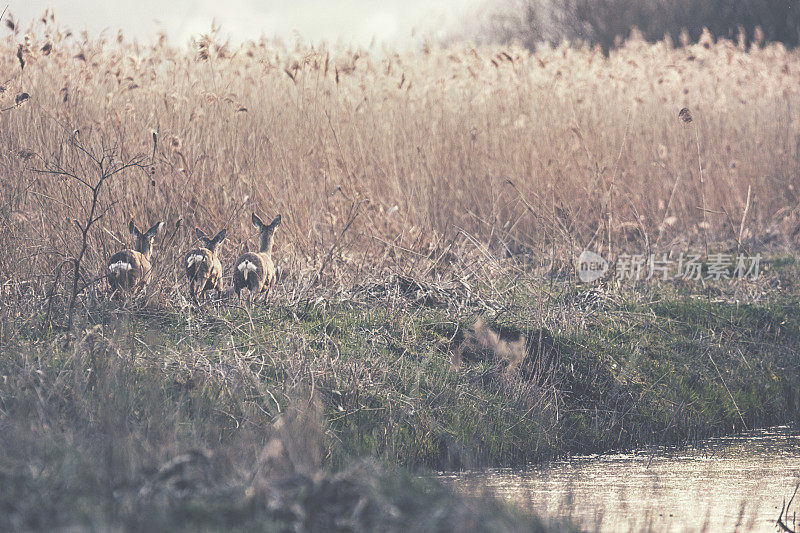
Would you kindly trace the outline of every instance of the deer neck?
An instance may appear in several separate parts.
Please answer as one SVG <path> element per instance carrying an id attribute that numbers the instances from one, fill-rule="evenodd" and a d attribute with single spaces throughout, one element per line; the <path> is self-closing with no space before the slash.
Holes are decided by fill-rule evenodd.
<path id="1" fill-rule="evenodd" d="M 152 244 L 148 242 L 139 243 L 137 247 L 137 251 L 143 256 L 146 261 L 150 262 L 152 254 Z"/>
<path id="2" fill-rule="evenodd" d="M 271 255 L 274 244 L 274 233 L 269 234 L 262 234 L 261 238 L 260 247 L 260 253 L 265 254 L 270 257 Z"/>

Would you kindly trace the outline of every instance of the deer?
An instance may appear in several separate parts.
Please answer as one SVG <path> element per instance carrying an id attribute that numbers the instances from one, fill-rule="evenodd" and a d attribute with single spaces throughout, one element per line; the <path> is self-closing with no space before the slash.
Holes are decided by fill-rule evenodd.
<path id="1" fill-rule="evenodd" d="M 282 223 L 280 214 L 267 225 L 253 212 L 252 218 L 252 223 L 260 232 L 260 249 L 259 253 L 249 252 L 244 254 L 238 258 L 235 264 L 233 274 L 233 287 L 236 293 L 237 297 L 241 298 L 241 289 L 248 288 L 251 298 L 264 293 L 264 301 L 265 303 L 276 280 L 276 272 L 272 256 L 275 229 Z"/>
<path id="2" fill-rule="evenodd" d="M 153 240 L 163 227 L 165 222 L 159 222 L 144 233 L 137 228 L 132 219 L 129 225 L 129 231 L 135 238 L 135 249 L 126 249 L 113 254 L 108 263 L 108 278 L 113 294 L 117 294 L 128 291 L 135 292 L 146 286 L 151 281 L 151 261 Z"/>
<path id="3" fill-rule="evenodd" d="M 226 237 L 227 229 L 223 229 L 212 238 L 207 237 L 201 229 L 195 228 L 196 236 L 203 246 L 192 250 L 186 255 L 186 272 L 190 285 L 189 291 L 194 303 L 199 306 L 198 291 L 201 297 L 208 290 L 216 290 L 218 297 L 222 292 L 222 266 L 218 254 L 222 242 Z"/>

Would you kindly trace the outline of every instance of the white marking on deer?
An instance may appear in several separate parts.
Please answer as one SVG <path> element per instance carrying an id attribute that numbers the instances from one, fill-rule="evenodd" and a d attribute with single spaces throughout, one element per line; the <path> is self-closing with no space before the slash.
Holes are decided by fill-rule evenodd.
<path id="1" fill-rule="evenodd" d="M 243 275 L 245 281 L 247 280 L 248 272 L 254 272 L 257 270 L 257 266 L 253 263 L 248 260 L 244 260 L 243 262 L 239 264 L 238 269 Z"/>
<path id="2" fill-rule="evenodd" d="M 187 268 L 192 266 L 193 264 L 197 264 L 202 263 L 205 259 L 205 257 L 201 254 L 190 255 L 187 261 Z"/>
<path id="3" fill-rule="evenodd" d="M 119 261 L 110 265 L 109 264 L 109 269 L 112 275 L 116 275 L 120 271 L 129 271 L 133 268 L 131 264 L 127 262 L 123 261 Z"/>

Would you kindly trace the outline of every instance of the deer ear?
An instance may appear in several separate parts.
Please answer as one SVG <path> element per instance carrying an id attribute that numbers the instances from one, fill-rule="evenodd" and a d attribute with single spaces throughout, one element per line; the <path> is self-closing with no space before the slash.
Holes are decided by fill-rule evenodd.
<path id="1" fill-rule="evenodd" d="M 252 222 L 253 224 L 256 228 L 261 229 L 264 225 L 264 224 L 260 218 L 254 213 L 252 215 Z"/>
<path id="2" fill-rule="evenodd" d="M 131 220 L 129 224 L 129 230 L 132 235 L 137 236 L 141 233 L 136 226 L 133 220 Z"/>
<path id="3" fill-rule="evenodd" d="M 226 238 L 227 230 L 228 229 L 223 229 L 213 238 L 212 243 L 215 246 L 219 244 Z"/>
<path id="4" fill-rule="evenodd" d="M 276 228 L 281 224 L 282 218 L 280 214 L 279 213 L 275 219 L 274 218 L 270 225 L 271 227 Z"/>
<path id="5" fill-rule="evenodd" d="M 160 222 L 152 227 L 144 234 L 145 238 L 153 240 L 152 239 L 160 232 L 164 225 L 164 222 Z"/>
<path id="6" fill-rule="evenodd" d="M 201 240 L 206 239 L 207 239 L 207 237 L 203 231 L 199 228 L 196 227 L 195 230 L 197 238 Z"/>

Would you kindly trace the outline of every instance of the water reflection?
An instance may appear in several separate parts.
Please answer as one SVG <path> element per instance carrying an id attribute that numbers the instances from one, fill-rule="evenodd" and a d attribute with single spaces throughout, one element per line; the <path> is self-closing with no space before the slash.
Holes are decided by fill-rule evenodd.
<path id="1" fill-rule="evenodd" d="M 776 531 L 775 525 L 784 497 L 790 497 L 800 478 L 800 434 L 784 426 L 730 437 L 713 439 L 689 448 L 660 448 L 630 453 L 576 456 L 541 467 L 522 470 L 502 469 L 441 474 L 441 479 L 469 492 L 480 492 L 486 489 L 547 517 L 571 516 L 576 523 L 589 530 L 612 531 Z M 792 509 L 800 509 L 800 502 L 796 501 Z"/>

